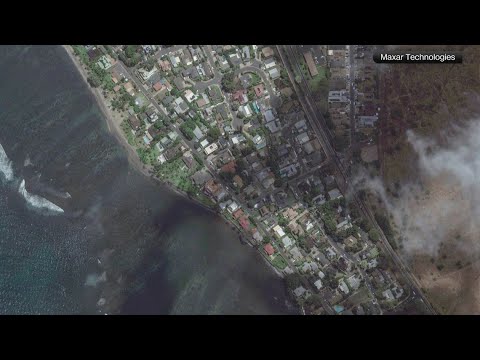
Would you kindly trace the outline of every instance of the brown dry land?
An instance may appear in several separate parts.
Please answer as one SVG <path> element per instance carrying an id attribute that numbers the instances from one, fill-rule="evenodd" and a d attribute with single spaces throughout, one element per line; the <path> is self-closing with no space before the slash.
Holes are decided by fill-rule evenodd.
<path id="1" fill-rule="evenodd" d="M 464 55 L 464 64 L 419 64 L 415 65 L 401 64 L 391 66 L 381 75 L 381 85 L 382 111 L 380 115 L 379 150 L 383 179 L 389 195 L 395 195 L 401 184 L 412 183 L 421 183 L 421 190 L 411 196 L 408 201 L 409 216 L 432 222 L 432 229 L 436 224 L 448 224 L 445 239 L 438 239 L 439 244 L 434 256 L 424 255 L 408 256 L 410 265 L 431 303 L 440 313 L 451 314 L 480 314 L 480 271 L 478 231 L 471 226 L 471 215 L 468 211 L 469 201 L 457 188 L 444 178 L 440 176 L 434 179 L 420 179 L 416 161 L 416 155 L 406 140 L 406 130 L 413 129 L 418 135 L 426 135 L 442 143 L 449 132 L 452 125 L 461 125 L 474 115 L 480 113 L 480 46 L 414 46 L 402 48 L 408 50 L 449 50 L 462 51 Z M 444 211 L 446 203 L 454 206 L 448 212 Z M 403 244 L 404 251 L 408 245 L 408 241 Z"/>

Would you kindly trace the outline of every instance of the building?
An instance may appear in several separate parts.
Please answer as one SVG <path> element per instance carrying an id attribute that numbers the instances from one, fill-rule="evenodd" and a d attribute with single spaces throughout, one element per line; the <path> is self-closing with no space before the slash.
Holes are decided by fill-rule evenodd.
<path id="1" fill-rule="evenodd" d="M 374 127 L 378 119 L 378 116 L 374 115 L 376 116 L 359 116 L 358 119 L 358 125 L 361 127 Z"/>
<path id="2" fill-rule="evenodd" d="M 343 196 L 340 191 L 336 188 L 334 188 L 328 192 L 329 198 L 331 200 L 335 200 L 335 199 L 343 197 Z"/>
<path id="3" fill-rule="evenodd" d="M 283 229 L 280 225 L 276 225 L 273 229 L 274 232 L 277 238 L 280 239 L 284 236 L 285 236 L 285 233 Z"/>
<path id="4" fill-rule="evenodd" d="M 270 244 L 272 243 L 269 243 L 264 246 L 264 250 L 268 256 L 272 256 L 275 252 L 275 251 L 272 245 Z"/>
<path id="5" fill-rule="evenodd" d="M 211 174 L 207 171 L 203 169 L 196 172 L 192 177 L 193 182 L 198 186 L 202 186 L 208 181 L 212 179 L 212 178 Z"/>
<path id="6" fill-rule="evenodd" d="M 134 131 L 136 131 L 140 128 L 141 124 L 140 120 L 134 115 L 130 115 L 128 119 L 128 121 L 131 127 Z"/>
<path id="7" fill-rule="evenodd" d="M 262 97 L 264 93 L 264 86 L 263 84 L 259 84 L 259 85 L 254 86 L 254 90 L 257 97 Z"/>
<path id="8" fill-rule="evenodd" d="M 343 90 L 339 91 L 329 91 L 328 100 L 329 103 L 347 103 L 348 101 L 347 91 L 346 90 Z"/>
<path id="9" fill-rule="evenodd" d="M 279 72 L 277 67 L 276 67 L 269 69 L 268 73 L 269 73 L 271 79 L 274 80 L 280 77 L 280 72 Z"/>
<path id="10" fill-rule="evenodd" d="M 309 70 L 311 76 L 313 77 L 318 75 L 318 71 L 312 55 L 310 51 L 304 53 L 304 57 Z"/>
<path id="11" fill-rule="evenodd" d="M 284 236 L 281 240 L 284 248 L 287 249 L 293 245 L 293 243 L 290 237 L 288 236 Z"/>
<path id="12" fill-rule="evenodd" d="M 297 288 L 293 291 L 296 297 L 300 297 L 300 296 L 304 295 L 307 290 L 302 286 L 301 286 Z"/>
<path id="13" fill-rule="evenodd" d="M 209 155 L 218 149 L 218 145 L 215 143 L 213 143 L 205 147 L 204 151 L 207 156 Z"/>
<path id="14" fill-rule="evenodd" d="M 261 51 L 264 58 L 268 58 L 274 55 L 274 52 L 272 48 L 270 47 L 263 47 Z"/>

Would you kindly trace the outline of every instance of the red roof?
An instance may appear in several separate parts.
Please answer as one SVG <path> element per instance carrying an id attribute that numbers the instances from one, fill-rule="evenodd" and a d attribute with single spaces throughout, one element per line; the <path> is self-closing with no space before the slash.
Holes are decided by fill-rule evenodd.
<path id="1" fill-rule="evenodd" d="M 221 171 L 223 172 L 230 173 L 234 174 L 236 171 L 235 165 L 235 161 L 233 160 L 228 163 L 222 166 Z"/>
<path id="2" fill-rule="evenodd" d="M 157 91 L 161 90 L 163 86 L 159 80 L 158 82 L 153 85 L 154 90 Z"/>
<path id="3" fill-rule="evenodd" d="M 242 227 L 245 231 L 248 231 L 250 226 L 250 223 L 248 219 L 249 218 L 243 217 L 242 216 L 239 220 L 239 222 Z"/>
<path id="4" fill-rule="evenodd" d="M 261 97 L 263 95 L 264 89 L 263 84 L 260 84 L 256 86 L 255 85 L 254 90 L 255 92 L 257 97 Z"/>
<path id="5" fill-rule="evenodd" d="M 232 94 L 233 101 L 234 100 L 241 102 L 243 99 L 243 95 L 245 92 L 245 90 L 239 90 Z"/>
<path id="6" fill-rule="evenodd" d="M 232 216 L 235 218 L 233 219 L 237 219 L 244 216 L 244 213 L 242 209 L 237 209 L 236 211 L 232 213 Z"/>
<path id="7" fill-rule="evenodd" d="M 270 256 L 274 254 L 275 251 L 272 245 L 270 244 L 272 243 L 269 243 L 264 246 L 264 248 L 265 252 Z"/>

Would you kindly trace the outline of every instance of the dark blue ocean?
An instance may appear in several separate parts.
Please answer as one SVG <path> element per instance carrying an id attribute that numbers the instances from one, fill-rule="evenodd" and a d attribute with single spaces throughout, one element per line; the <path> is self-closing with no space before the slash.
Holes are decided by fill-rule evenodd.
<path id="1" fill-rule="evenodd" d="M 104 118 L 92 95 L 63 48 L 58 46 L 0 46 L 0 314 L 290 314 L 298 311 L 288 304 L 284 284 L 253 249 L 240 243 L 236 234 L 218 217 L 172 192 L 136 171 L 129 165 L 125 150 L 109 132 Z"/>

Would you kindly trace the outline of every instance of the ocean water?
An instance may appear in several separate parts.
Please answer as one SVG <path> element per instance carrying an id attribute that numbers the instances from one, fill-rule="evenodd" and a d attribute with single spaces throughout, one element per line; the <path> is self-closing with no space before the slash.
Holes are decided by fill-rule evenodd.
<path id="1" fill-rule="evenodd" d="M 139 173 L 129 165 L 125 151 L 110 133 L 93 96 L 63 49 L 58 46 L 1 46 L 0 51 L 0 181 L 0 314 L 293 314 L 299 312 L 288 300 L 284 284 L 251 247 L 241 244 L 236 233 L 219 218 Z"/>

